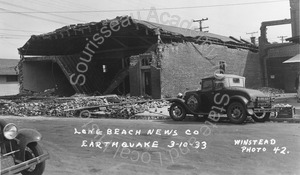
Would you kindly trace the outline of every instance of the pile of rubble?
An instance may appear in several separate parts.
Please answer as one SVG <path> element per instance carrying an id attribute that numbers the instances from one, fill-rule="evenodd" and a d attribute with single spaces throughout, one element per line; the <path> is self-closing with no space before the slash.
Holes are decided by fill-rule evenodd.
<path id="1" fill-rule="evenodd" d="M 164 100 L 153 100 L 140 97 L 127 97 L 121 96 L 111 95 L 109 96 L 75 96 L 66 98 L 48 97 L 43 98 L 31 97 L 26 97 L 15 99 L 9 99 L 11 100 L 4 99 L 0 100 L 0 115 L 32 116 L 46 116 L 69 117 L 85 117 L 92 114 L 101 114 L 106 117 L 113 118 L 129 118 L 134 115 L 138 113 L 142 113 L 149 110 L 151 108 L 160 108 L 169 104 Z"/>
<path id="2" fill-rule="evenodd" d="M 258 90 L 269 96 L 275 96 L 273 97 L 279 96 L 279 95 L 284 93 L 284 90 L 280 89 L 278 89 L 267 87 L 263 87 L 259 89 Z"/>

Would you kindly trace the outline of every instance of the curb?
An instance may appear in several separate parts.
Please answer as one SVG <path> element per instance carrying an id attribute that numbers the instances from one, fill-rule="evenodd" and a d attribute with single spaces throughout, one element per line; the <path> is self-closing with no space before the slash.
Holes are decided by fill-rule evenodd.
<path id="1" fill-rule="evenodd" d="M 300 118 L 270 118 L 270 121 L 275 122 L 283 122 L 296 123 L 300 123 Z"/>
<path id="2" fill-rule="evenodd" d="M 137 115 L 130 117 L 129 120 L 171 120 L 171 119 L 170 117 L 162 116 L 151 116 L 145 115 L 141 116 L 141 115 L 136 116 Z"/>

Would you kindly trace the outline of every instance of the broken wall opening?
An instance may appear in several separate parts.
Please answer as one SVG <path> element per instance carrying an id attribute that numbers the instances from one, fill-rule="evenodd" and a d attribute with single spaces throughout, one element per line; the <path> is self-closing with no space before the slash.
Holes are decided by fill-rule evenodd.
<path id="1" fill-rule="evenodd" d="M 36 92 L 42 92 L 47 89 L 56 88 L 58 95 L 63 96 L 70 96 L 76 93 L 80 93 L 92 95 L 101 95 L 112 94 L 125 95 L 130 93 L 129 72 L 130 56 L 145 53 L 151 46 L 148 47 L 138 48 L 112 52 L 113 51 L 104 51 L 98 52 L 89 59 L 82 57 L 78 54 L 74 55 L 48 56 L 36 57 L 26 57 L 22 67 L 23 71 L 23 89 L 26 90 Z M 84 75 L 84 83 L 82 78 Z"/>
<path id="2" fill-rule="evenodd" d="M 150 96 L 155 99 L 157 99 L 161 98 L 161 74 L 160 61 L 157 55 L 153 52 L 149 53 L 147 53 L 134 56 L 133 55 L 130 59 L 129 77 L 130 81 L 130 92 L 131 96 Z"/>
<path id="3" fill-rule="evenodd" d="M 101 94 L 116 94 L 123 95 L 127 93 L 128 93 L 129 89 L 125 87 L 126 76 L 128 75 L 125 75 L 121 76 L 123 70 L 124 70 L 129 67 L 127 66 L 129 65 L 125 65 L 124 60 L 126 60 L 126 58 L 107 58 L 103 59 L 95 59 L 92 69 L 98 69 L 100 70 L 99 75 L 100 73 L 99 78 L 101 77 L 101 81 L 103 82 L 101 90 Z"/>
<path id="4" fill-rule="evenodd" d="M 75 92 L 67 78 L 65 76 L 58 64 L 50 60 L 45 60 L 47 61 L 25 61 L 24 60 L 22 69 L 23 73 L 23 81 L 21 82 L 23 85 L 23 90 L 27 91 L 38 92 L 43 92 L 48 89 L 55 89 L 57 95 L 67 95 L 69 96 L 74 94 Z"/>
<path id="5" fill-rule="evenodd" d="M 131 56 L 142 54 L 150 50 L 151 45 L 141 48 L 129 48 L 122 51 L 110 52 L 106 52 L 100 53 L 94 56 L 93 60 L 92 69 L 96 69 L 100 70 L 98 78 L 101 78 L 102 83 L 101 94 L 105 95 L 108 94 L 112 94 L 125 95 L 131 92 L 130 87 L 129 73 L 130 59 Z"/>
<path id="6" fill-rule="evenodd" d="M 269 43 L 272 44 L 284 43 L 288 42 L 284 39 L 290 38 L 292 35 L 291 28 L 291 24 L 285 24 L 281 25 L 271 26 L 267 27 L 267 32 L 266 36 Z"/>

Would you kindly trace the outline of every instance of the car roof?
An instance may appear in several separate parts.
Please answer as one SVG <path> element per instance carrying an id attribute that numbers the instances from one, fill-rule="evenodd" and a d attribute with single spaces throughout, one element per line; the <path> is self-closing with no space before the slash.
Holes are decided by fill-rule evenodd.
<path id="1" fill-rule="evenodd" d="M 203 80 L 210 79 L 214 79 L 219 78 L 219 77 L 223 79 L 224 78 L 245 78 L 245 77 L 237 75 L 231 74 L 216 74 L 203 78 Z"/>

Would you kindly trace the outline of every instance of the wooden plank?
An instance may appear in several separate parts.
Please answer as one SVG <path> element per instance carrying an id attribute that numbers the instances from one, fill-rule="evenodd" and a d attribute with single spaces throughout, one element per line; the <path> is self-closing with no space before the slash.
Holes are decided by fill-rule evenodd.
<path id="1" fill-rule="evenodd" d="M 151 95 L 151 97 L 155 99 L 160 99 L 161 97 L 161 69 L 151 66 L 151 92 L 152 90 Z"/>
<path id="2" fill-rule="evenodd" d="M 121 84 L 128 75 L 129 74 L 129 70 L 126 68 L 124 69 L 117 75 L 116 76 L 112 81 L 112 82 L 109 86 L 103 93 L 104 95 L 107 94 L 111 93 L 111 92 Z"/>
<path id="3" fill-rule="evenodd" d="M 56 63 L 56 59 L 59 57 L 69 57 L 67 56 L 75 57 L 79 57 L 79 55 L 57 55 L 53 56 L 46 56 L 30 57 L 24 57 L 24 60 L 27 61 L 47 61 L 45 60 L 51 61 L 55 61 Z"/>
<path id="4" fill-rule="evenodd" d="M 76 97 L 66 97 L 56 98 L 54 99 L 63 100 L 68 100 L 83 99 L 90 99 L 105 98 L 118 98 L 118 96 L 114 94 L 109 95 L 95 96 Z"/>
<path id="5" fill-rule="evenodd" d="M 130 95 L 133 96 L 140 96 L 141 94 L 141 88 L 140 83 L 141 79 L 140 62 L 139 60 L 135 60 L 138 62 L 134 64 L 136 65 L 132 65 L 129 69 L 129 73 L 130 89 Z M 134 56 L 136 57 L 138 56 Z M 139 58 L 135 58 L 137 59 Z M 132 61 L 131 62 L 132 64 Z"/>
<path id="6" fill-rule="evenodd" d="M 56 60 L 57 63 L 60 67 L 67 78 L 69 80 L 70 75 L 69 74 L 69 73 L 64 66 L 60 59 L 57 57 Z M 76 92 L 77 93 L 81 93 L 80 89 L 75 85 L 71 83 L 70 83 Z"/>

